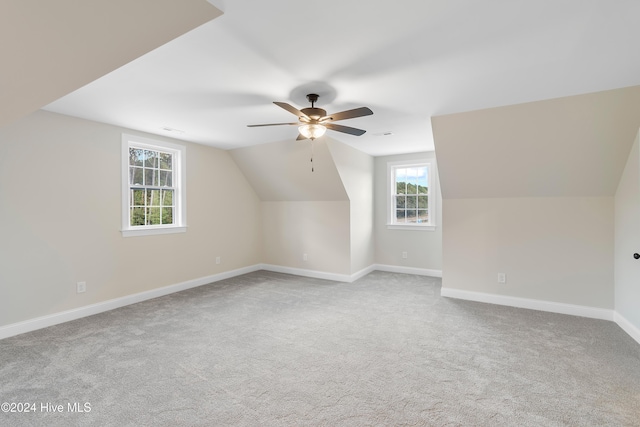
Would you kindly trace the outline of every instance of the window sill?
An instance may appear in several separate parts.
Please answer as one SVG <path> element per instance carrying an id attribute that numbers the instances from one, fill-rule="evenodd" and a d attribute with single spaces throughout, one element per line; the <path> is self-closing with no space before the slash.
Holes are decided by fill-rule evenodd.
<path id="1" fill-rule="evenodd" d="M 121 230 L 122 236 L 125 237 L 131 237 L 151 235 L 182 233 L 186 232 L 187 226 L 176 226 L 174 227 L 161 227 L 145 228 L 133 229 Z"/>
<path id="2" fill-rule="evenodd" d="M 391 224 L 387 224 L 387 229 L 394 230 L 402 230 L 425 231 L 435 231 L 437 226 L 433 225 L 409 225 Z"/>

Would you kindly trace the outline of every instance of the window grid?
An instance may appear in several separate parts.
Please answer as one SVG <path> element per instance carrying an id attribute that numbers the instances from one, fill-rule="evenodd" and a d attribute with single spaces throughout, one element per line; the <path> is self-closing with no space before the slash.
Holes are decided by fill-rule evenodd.
<path id="1" fill-rule="evenodd" d="M 176 189 L 173 185 L 174 179 L 174 172 L 173 167 L 175 159 L 172 153 L 138 147 L 131 145 L 129 149 L 129 222 L 130 226 L 175 225 L 175 211 Z"/>
<path id="2" fill-rule="evenodd" d="M 406 166 L 394 167 L 392 177 L 394 191 L 392 195 L 392 223 L 397 224 L 406 225 L 429 224 L 429 187 L 428 176 L 429 172 L 427 164 L 420 166 Z"/>

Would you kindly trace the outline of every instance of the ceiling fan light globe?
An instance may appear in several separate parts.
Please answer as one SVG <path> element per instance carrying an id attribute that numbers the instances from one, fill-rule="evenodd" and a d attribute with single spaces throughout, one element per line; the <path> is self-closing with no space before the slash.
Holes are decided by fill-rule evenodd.
<path id="1" fill-rule="evenodd" d="M 305 124 L 298 128 L 300 134 L 309 139 L 313 140 L 320 137 L 324 135 L 326 131 L 326 127 L 322 125 L 318 124 Z"/>

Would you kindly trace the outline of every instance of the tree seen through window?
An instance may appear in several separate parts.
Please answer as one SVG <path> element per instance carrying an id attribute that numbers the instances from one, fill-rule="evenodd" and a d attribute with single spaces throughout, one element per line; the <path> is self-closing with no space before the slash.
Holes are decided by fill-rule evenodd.
<path id="1" fill-rule="evenodd" d="M 412 224 L 429 223 L 428 199 L 429 195 L 428 188 L 428 166 L 419 166 L 417 167 L 401 167 L 395 169 L 395 194 L 393 195 L 395 216 L 394 222 L 400 224 Z"/>
<path id="2" fill-rule="evenodd" d="M 173 154 L 134 147 L 130 147 L 129 150 L 130 226 L 137 226 L 160 225 L 174 224 L 174 212 L 175 206 L 173 182 Z"/>

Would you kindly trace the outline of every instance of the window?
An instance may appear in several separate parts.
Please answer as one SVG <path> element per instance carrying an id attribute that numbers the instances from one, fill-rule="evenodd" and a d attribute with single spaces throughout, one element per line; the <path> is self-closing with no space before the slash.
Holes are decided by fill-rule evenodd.
<path id="1" fill-rule="evenodd" d="M 130 135 L 123 135 L 122 140 L 122 232 L 124 237 L 155 234 L 186 232 L 185 173 L 186 147 L 161 141 L 157 141 Z"/>
<path id="2" fill-rule="evenodd" d="M 388 201 L 388 228 L 404 229 L 435 230 L 435 188 L 432 184 L 432 165 L 426 161 L 417 162 L 396 162 L 388 163 L 389 196 Z"/>

